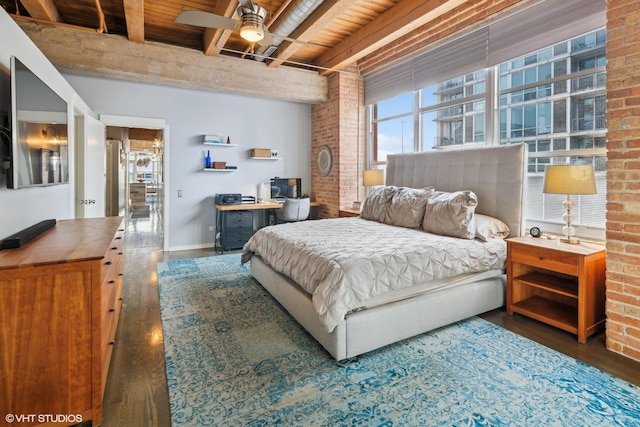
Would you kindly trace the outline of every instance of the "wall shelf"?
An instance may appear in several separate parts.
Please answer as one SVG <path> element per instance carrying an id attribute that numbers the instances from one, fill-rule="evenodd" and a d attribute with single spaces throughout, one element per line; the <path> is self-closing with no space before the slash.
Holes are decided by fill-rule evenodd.
<path id="1" fill-rule="evenodd" d="M 280 160 L 283 158 L 279 157 L 250 157 L 250 159 L 255 160 Z"/>
<path id="2" fill-rule="evenodd" d="M 238 170 L 236 169 L 224 169 L 206 168 L 202 168 L 202 171 L 209 172 L 234 172 Z"/>
<path id="3" fill-rule="evenodd" d="M 203 145 L 213 146 L 224 147 L 236 147 L 239 145 L 237 144 L 233 144 L 219 143 L 207 142 L 203 142 Z"/>

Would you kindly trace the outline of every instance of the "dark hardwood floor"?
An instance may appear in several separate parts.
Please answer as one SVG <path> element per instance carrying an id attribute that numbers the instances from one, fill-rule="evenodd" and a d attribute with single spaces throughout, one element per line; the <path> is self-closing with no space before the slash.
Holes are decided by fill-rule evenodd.
<path id="1" fill-rule="evenodd" d="M 163 253 L 162 248 L 162 232 L 157 213 L 153 208 L 151 218 L 127 219 L 126 223 L 123 307 L 119 321 L 114 351 L 103 404 L 103 426 L 171 426 L 164 356 L 162 329 L 159 306 L 156 266 L 157 262 L 216 255 L 212 249 L 193 250 Z M 592 337 L 587 344 L 579 344 L 574 336 L 520 315 L 508 316 L 502 308 L 480 316 L 485 319 L 634 384 L 640 386 L 640 363 L 606 350 L 604 332 Z"/>

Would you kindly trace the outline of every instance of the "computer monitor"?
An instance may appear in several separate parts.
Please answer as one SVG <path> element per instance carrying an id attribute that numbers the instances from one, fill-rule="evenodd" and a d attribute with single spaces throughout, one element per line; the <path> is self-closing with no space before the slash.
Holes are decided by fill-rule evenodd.
<path id="1" fill-rule="evenodd" d="M 301 178 L 282 178 L 276 177 L 271 179 L 271 198 L 275 200 L 287 198 L 302 198 Z"/>

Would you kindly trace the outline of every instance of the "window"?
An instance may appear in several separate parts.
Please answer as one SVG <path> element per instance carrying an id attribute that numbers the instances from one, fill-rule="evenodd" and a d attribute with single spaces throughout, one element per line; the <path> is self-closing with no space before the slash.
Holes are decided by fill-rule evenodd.
<path id="1" fill-rule="evenodd" d="M 397 97 L 379 102 L 373 106 L 372 129 L 373 136 L 372 141 L 374 149 L 372 151 L 373 155 L 372 160 L 373 164 L 385 163 L 387 154 L 392 154 L 412 152 L 416 151 L 414 132 L 414 93 L 408 93 Z"/>
<path id="2" fill-rule="evenodd" d="M 387 153 L 418 150 L 445 149 L 451 146 L 469 146 L 526 143 L 529 151 L 527 205 L 526 215 L 528 226 L 541 225 L 543 229 L 555 231 L 554 226 L 561 228 L 564 196 L 541 193 L 546 165 L 559 164 L 591 164 L 595 167 L 598 195 L 576 197 L 575 225 L 598 229 L 604 235 L 606 196 L 606 93 L 605 50 L 606 32 L 603 28 L 501 63 L 493 67 L 465 74 L 373 105 L 372 143 L 370 147 L 377 164 L 383 164 Z"/>
<path id="3" fill-rule="evenodd" d="M 420 91 L 420 106 L 419 110 L 422 130 L 422 142 L 421 146 L 423 150 L 454 145 L 458 146 L 481 143 L 485 142 L 486 102 L 486 84 L 487 74 L 485 70 L 466 74 L 436 85 L 425 88 Z"/>

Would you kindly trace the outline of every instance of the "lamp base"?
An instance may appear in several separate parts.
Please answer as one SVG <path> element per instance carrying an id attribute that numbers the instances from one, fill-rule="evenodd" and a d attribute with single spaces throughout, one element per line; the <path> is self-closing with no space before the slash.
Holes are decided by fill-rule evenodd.
<path id="1" fill-rule="evenodd" d="M 564 243 L 573 244 L 580 244 L 580 240 L 576 238 L 560 238 L 559 240 Z"/>

